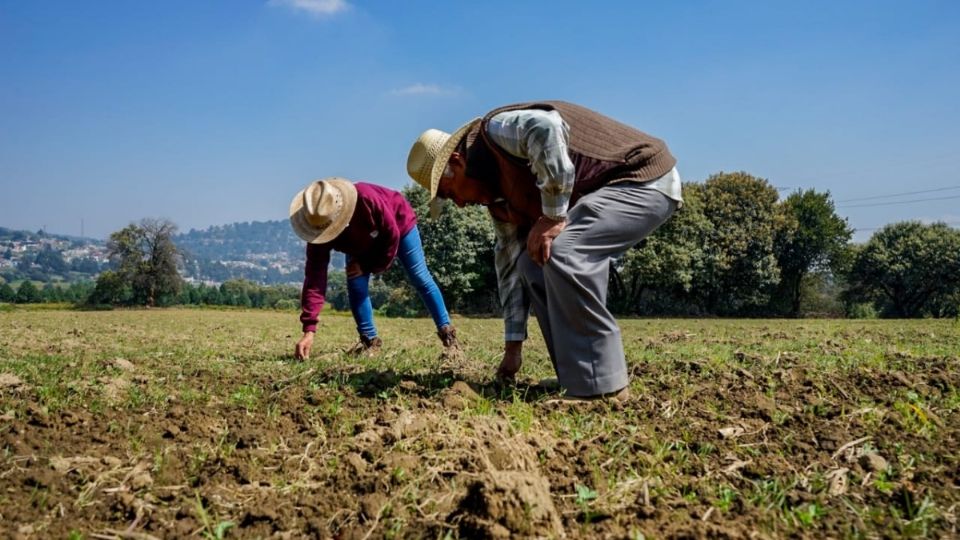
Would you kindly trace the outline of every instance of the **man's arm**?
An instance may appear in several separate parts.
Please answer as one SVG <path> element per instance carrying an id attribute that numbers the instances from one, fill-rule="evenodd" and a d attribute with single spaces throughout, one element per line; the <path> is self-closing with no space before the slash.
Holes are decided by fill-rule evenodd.
<path id="1" fill-rule="evenodd" d="M 538 179 L 537 186 L 541 192 L 543 214 L 555 221 L 563 220 L 566 215 L 575 180 L 575 168 L 568 154 L 569 129 L 558 112 L 532 109 L 503 112 L 494 116 L 487 125 L 487 132 L 491 139 L 505 151 L 515 156 L 528 161 L 530 169 Z"/>

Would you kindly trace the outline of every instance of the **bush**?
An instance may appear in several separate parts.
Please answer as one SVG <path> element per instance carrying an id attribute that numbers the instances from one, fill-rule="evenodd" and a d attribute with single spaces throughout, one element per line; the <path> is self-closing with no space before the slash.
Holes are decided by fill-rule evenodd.
<path id="1" fill-rule="evenodd" d="M 288 310 L 299 310 L 301 306 L 299 300 L 291 299 L 280 299 L 275 302 L 272 307 L 275 309 Z"/>
<path id="2" fill-rule="evenodd" d="M 414 317 L 418 315 L 423 306 L 419 298 L 411 288 L 405 287 L 396 287 L 391 290 L 386 302 L 381 307 L 380 312 L 387 316 L 394 317 Z"/>
<path id="3" fill-rule="evenodd" d="M 43 301 L 42 293 L 31 280 L 25 280 L 20 284 L 14 302 L 23 304 L 26 303 L 39 303 Z"/>
<path id="4" fill-rule="evenodd" d="M 848 305 L 846 311 L 846 317 L 853 319 L 875 319 L 879 317 L 879 313 L 871 302 L 864 302 Z"/>

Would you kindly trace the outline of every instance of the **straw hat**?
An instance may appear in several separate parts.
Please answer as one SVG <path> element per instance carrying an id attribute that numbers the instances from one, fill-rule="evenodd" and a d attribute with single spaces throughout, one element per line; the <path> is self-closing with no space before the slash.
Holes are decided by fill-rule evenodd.
<path id="1" fill-rule="evenodd" d="M 477 118 L 460 127 L 452 135 L 436 129 L 430 129 L 421 134 L 411 149 L 408 157 L 407 166 L 408 173 L 416 182 L 429 191 L 431 199 L 435 198 L 439 182 L 451 155 L 462 139 L 481 120 Z"/>
<path id="2" fill-rule="evenodd" d="M 294 197 L 289 208 L 290 223 L 295 233 L 308 243 L 317 244 L 329 242 L 335 238 L 347 227 L 356 207 L 357 191 L 352 181 L 336 177 L 328 177 L 311 183 Z"/>

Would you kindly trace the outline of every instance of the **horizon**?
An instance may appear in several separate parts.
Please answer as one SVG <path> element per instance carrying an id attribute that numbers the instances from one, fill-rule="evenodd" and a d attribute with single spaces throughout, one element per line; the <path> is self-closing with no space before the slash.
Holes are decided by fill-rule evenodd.
<path id="1" fill-rule="evenodd" d="M 81 5 L 65 1 L 22 3 L 0 0 L 0 109 L 6 125 L 0 136 L 0 227 L 99 239 L 143 217 L 170 218 L 183 232 L 242 222 L 285 220 L 290 197 L 312 178 L 337 175 L 398 189 L 411 183 L 405 172 L 406 153 L 419 132 L 432 127 L 449 130 L 504 103 L 549 98 L 578 102 L 665 140 L 679 160 L 679 171 L 686 182 L 701 182 L 716 172 L 743 171 L 770 181 L 784 197 L 799 189 L 827 190 L 861 243 L 885 224 L 908 220 L 960 224 L 960 151 L 960 4 L 930 0 L 904 6 L 894 1 L 774 5 L 749 1 L 721 5 L 706 1 L 652 6 L 620 1 L 587 7 L 573 2 L 519 5 L 503 2 L 438 7 L 422 2 L 400 4 L 343 0 L 269 0 L 239 4 L 198 5 L 182 0 L 153 5 L 111 1 Z"/>

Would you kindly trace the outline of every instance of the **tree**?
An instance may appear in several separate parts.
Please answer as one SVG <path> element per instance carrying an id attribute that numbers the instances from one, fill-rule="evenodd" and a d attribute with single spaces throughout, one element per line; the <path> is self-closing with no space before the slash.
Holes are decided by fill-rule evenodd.
<path id="1" fill-rule="evenodd" d="M 692 293 L 698 296 L 709 313 L 724 315 L 733 314 L 754 314 L 759 307 L 768 304 L 770 290 L 779 283 L 780 276 L 774 249 L 774 239 L 779 229 L 784 226 L 784 219 L 777 206 L 777 192 L 766 179 L 755 177 L 744 172 L 714 174 L 704 183 L 702 196 L 705 217 L 713 224 L 705 243 L 704 272 L 692 289 Z"/>
<path id="2" fill-rule="evenodd" d="M 177 268 L 181 256 L 172 239 L 177 227 L 171 222 L 166 220 L 144 219 L 138 224 L 132 224 L 121 230 L 111 234 L 107 245 L 110 258 L 115 267 L 112 275 L 107 278 L 111 283 L 105 292 L 118 292 L 116 280 L 129 284 L 131 294 L 128 303 L 152 306 L 169 303 L 176 299 L 182 284 Z"/>
<path id="3" fill-rule="evenodd" d="M 59 286 L 52 282 L 47 282 L 42 289 L 42 298 L 44 302 L 62 302 L 64 299 L 63 291 Z"/>
<path id="4" fill-rule="evenodd" d="M 94 289 L 96 283 L 89 281 L 80 281 L 78 282 L 74 282 L 69 285 L 64 293 L 64 300 L 70 302 L 79 304 L 86 301 Z"/>
<path id="5" fill-rule="evenodd" d="M 244 307 L 253 307 L 252 295 L 254 296 L 259 286 L 251 281 L 243 279 L 230 279 L 221 284 L 220 289 L 221 300 L 228 305 Z"/>
<path id="6" fill-rule="evenodd" d="M 204 290 L 203 297 L 203 303 L 207 305 L 221 305 L 223 301 L 218 287 L 209 287 Z"/>
<path id="7" fill-rule="evenodd" d="M 71 261 L 70 266 L 70 270 L 76 272 L 90 274 L 97 274 L 100 270 L 100 265 L 91 257 L 84 257 L 82 258 L 76 258 Z"/>
<path id="8" fill-rule="evenodd" d="M 200 305 L 202 298 L 202 293 L 201 288 L 203 285 L 196 286 L 186 283 L 185 283 L 180 292 L 178 303 L 186 305 Z"/>
<path id="9" fill-rule="evenodd" d="M 443 294 L 447 308 L 458 311 L 489 312 L 497 308 L 497 283 L 493 258 L 494 231 L 488 213 L 482 206 L 471 206 L 461 209 L 446 207 L 437 220 L 429 219 L 429 196 L 425 190 L 416 186 L 408 186 L 401 191 L 411 204 L 417 215 L 420 233 L 427 264 Z M 383 277 L 384 282 L 394 288 L 402 288 L 406 293 L 391 295 L 390 304 L 399 302 L 407 304 L 403 309 L 392 305 L 392 312 L 423 311 L 420 299 L 408 284 L 402 266 L 395 262 Z"/>
<path id="10" fill-rule="evenodd" d="M 0 284 L 0 302 L 6 302 L 11 303 L 15 301 L 16 297 L 16 293 L 13 289 L 7 282 Z"/>
<path id="11" fill-rule="evenodd" d="M 63 274 L 69 270 L 69 266 L 64 260 L 60 252 L 54 249 L 50 246 L 46 244 L 37 254 L 35 258 L 34 263 L 41 267 L 41 269 L 47 272 L 57 274 Z"/>
<path id="12" fill-rule="evenodd" d="M 92 305 L 127 305 L 132 303 L 134 295 L 130 283 L 118 272 L 109 270 L 101 273 L 98 278 L 94 288 L 86 299 L 86 303 Z"/>
<path id="13" fill-rule="evenodd" d="M 846 220 L 837 215 L 829 192 L 819 193 L 813 190 L 797 191 L 781 203 L 786 222 L 778 231 L 775 243 L 781 279 L 780 289 L 789 301 L 789 314 L 793 317 L 799 316 L 804 278 L 811 272 L 821 272 L 837 269 L 846 251 L 846 247 L 853 233 Z"/>
<path id="14" fill-rule="evenodd" d="M 629 250 L 621 259 L 611 266 L 611 284 L 608 297 L 608 305 L 615 311 L 629 313 L 648 313 L 692 314 L 703 310 L 688 295 L 702 277 L 705 265 L 707 239 L 711 236 L 713 226 L 704 214 L 703 189 L 699 184 L 684 185 L 684 204 L 673 216 L 652 235 L 639 245 Z"/>
<path id="15" fill-rule="evenodd" d="M 943 223 L 927 225 L 914 221 L 889 224 L 874 234 L 863 248 L 858 250 L 848 277 L 849 282 L 848 301 L 873 301 L 883 316 L 912 317 L 931 316 L 936 317 L 955 316 L 959 307 L 952 299 L 960 297 L 960 232 Z"/>
<path id="16" fill-rule="evenodd" d="M 20 285 L 16 294 L 15 302 L 20 304 L 29 303 L 38 303 L 43 301 L 42 293 L 31 280 L 25 280 Z"/>
<path id="17" fill-rule="evenodd" d="M 846 282 L 838 278 L 838 274 L 831 271 L 813 271 L 804 275 L 801 285 L 801 297 L 800 312 L 819 317 L 841 318 L 847 315 L 846 307 L 842 300 Z"/>

